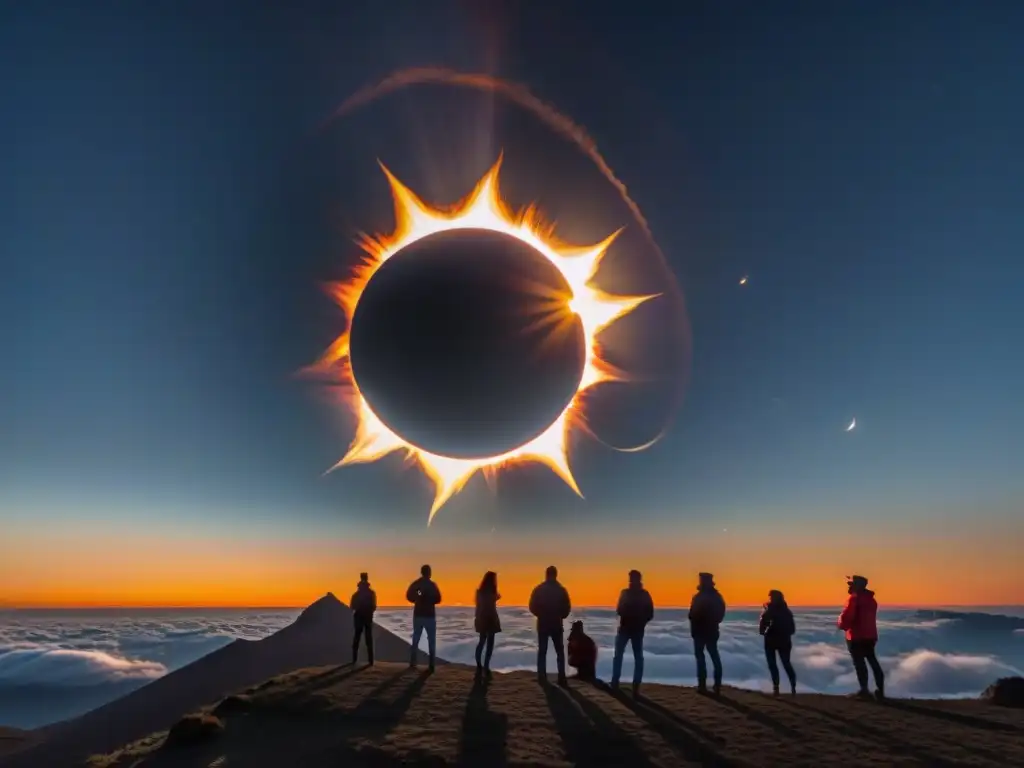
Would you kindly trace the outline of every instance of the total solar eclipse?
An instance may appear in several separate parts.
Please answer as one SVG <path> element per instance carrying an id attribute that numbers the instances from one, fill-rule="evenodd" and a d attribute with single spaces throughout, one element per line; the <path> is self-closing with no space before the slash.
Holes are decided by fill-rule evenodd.
<path id="1" fill-rule="evenodd" d="M 464 200 L 445 208 L 428 205 L 384 168 L 394 197 L 396 226 L 391 234 L 364 237 L 365 258 L 348 280 L 331 285 L 331 294 L 350 322 L 315 365 L 347 387 L 346 403 L 356 418 L 355 435 L 345 455 L 334 467 L 377 460 L 395 451 L 405 452 L 433 481 L 435 489 L 429 518 L 479 470 L 490 474 L 510 465 L 531 462 L 545 464 L 580 494 L 567 454 L 571 431 L 586 427 L 586 392 L 603 382 L 627 380 L 627 375 L 604 360 L 599 333 L 653 296 L 615 296 L 596 285 L 601 262 L 617 233 L 592 246 L 571 245 L 558 240 L 534 207 L 514 212 L 502 201 L 498 186 L 499 159 Z"/>
<path id="2" fill-rule="evenodd" d="M 350 353 L 353 377 L 369 408 L 397 435 L 415 447 L 442 456 L 475 460 L 504 454 L 540 436 L 569 405 L 577 391 L 586 361 L 582 322 L 567 309 L 571 289 L 556 267 L 536 249 L 512 236 L 483 229 L 465 229 L 432 234 L 403 248 L 377 270 L 362 292 L 352 320 Z"/>

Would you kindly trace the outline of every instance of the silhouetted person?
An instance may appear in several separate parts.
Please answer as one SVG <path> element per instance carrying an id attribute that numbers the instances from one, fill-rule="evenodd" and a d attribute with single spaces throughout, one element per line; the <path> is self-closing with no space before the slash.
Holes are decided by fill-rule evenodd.
<path id="1" fill-rule="evenodd" d="M 475 653 L 477 674 L 485 673 L 490 678 L 490 663 L 494 649 L 495 635 L 501 631 L 500 621 L 497 609 L 497 602 L 502 598 L 498 592 L 497 575 L 494 571 L 487 571 L 484 576 L 476 593 L 475 628 L 479 635 L 479 639 Z M 482 657 L 486 645 L 486 654 Z"/>
<path id="2" fill-rule="evenodd" d="M 654 613 L 653 601 L 649 593 L 643 586 L 641 572 L 632 569 L 629 573 L 629 586 L 621 591 L 617 606 L 617 614 L 619 618 L 619 626 L 615 641 L 611 684 L 614 689 L 619 683 L 624 653 L 627 643 L 631 644 L 634 661 L 633 688 L 634 696 L 638 693 L 644 671 L 643 643 L 645 627 L 652 620 Z"/>
<path id="3" fill-rule="evenodd" d="M 421 577 L 415 581 L 409 586 L 406 596 L 408 601 L 413 604 L 413 633 L 410 666 L 415 668 L 417 648 L 422 634 L 426 630 L 428 644 L 429 662 L 429 671 L 434 672 L 436 652 L 436 605 L 441 602 L 441 594 L 439 588 L 431 579 L 432 572 L 430 565 L 422 565 L 421 570 Z"/>
<path id="4" fill-rule="evenodd" d="M 713 689 L 716 694 L 720 692 L 722 679 L 722 665 L 717 645 L 719 638 L 719 626 L 724 618 L 726 607 L 724 599 L 715 587 L 712 573 L 701 572 L 699 576 L 697 591 L 692 600 L 688 615 L 697 664 L 698 692 L 706 693 L 707 670 L 705 649 L 712 662 L 714 679 Z"/>
<path id="5" fill-rule="evenodd" d="M 564 629 L 563 622 L 571 613 L 571 604 L 568 592 L 557 580 L 557 567 L 549 566 L 546 570 L 546 580 L 533 590 L 530 598 L 529 607 L 531 614 L 537 618 L 537 630 L 539 644 L 537 662 L 538 677 L 542 683 L 546 683 L 546 661 L 548 640 L 555 646 L 559 685 L 566 685 L 564 638 Z"/>
<path id="6" fill-rule="evenodd" d="M 868 685 L 868 665 L 870 665 L 876 685 L 875 695 L 879 698 L 884 698 L 884 675 L 875 653 L 878 636 L 877 625 L 877 604 L 873 591 L 867 588 L 868 580 L 861 575 L 847 576 L 849 597 L 838 619 L 838 627 L 845 632 L 848 649 L 854 665 L 859 685 L 858 697 L 871 697 Z"/>
<path id="7" fill-rule="evenodd" d="M 585 633 L 582 619 L 572 622 L 567 645 L 569 666 L 574 667 L 577 671 L 577 678 L 584 681 L 593 682 L 596 678 L 597 647 L 595 642 Z"/>
<path id="8" fill-rule="evenodd" d="M 780 678 L 776 655 L 781 662 L 790 682 L 791 694 L 796 695 L 796 674 L 791 662 L 792 638 L 795 633 L 795 620 L 782 592 L 777 590 L 770 590 L 768 602 L 764 603 L 759 623 L 759 632 L 764 638 L 764 650 L 773 685 L 773 695 L 779 695 Z"/>
<path id="9" fill-rule="evenodd" d="M 350 606 L 353 612 L 353 622 L 354 634 L 352 648 L 352 662 L 354 666 L 357 662 L 359 644 L 361 637 L 365 635 L 365 640 L 368 662 L 371 667 L 374 663 L 373 646 L 373 619 L 377 606 L 376 594 L 368 582 L 368 574 L 364 571 L 360 576 L 360 580 L 350 602 Z"/>

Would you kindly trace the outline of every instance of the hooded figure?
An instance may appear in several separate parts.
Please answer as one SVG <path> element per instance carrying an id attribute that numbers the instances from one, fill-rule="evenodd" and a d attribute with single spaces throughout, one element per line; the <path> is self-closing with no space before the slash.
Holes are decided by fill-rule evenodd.
<path id="1" fill-rule="evenodd" d="M 770 590 L 768 602 L 764 603 L 759 623 L 759 632 L 764 638 L 764 649 L 773 685 L 774 696 L 779 694 L 780 679 L 776 656 L 781 661 L 789 679 L 792 695 L 796 694 L 796 674 L 791 662 L 792 637 L 795 633 L 795 620 L 782 592 L 778 590 Z"/>
<path id="2" fill-rule="evenodd" d="M 717 645 L 719 637 L 719 627 L 725 615 L 726 605 L 722 595 L 718 592 L 711 573 L 700 572 L 697 591 L 692 600 L 688 616 L 697 664 L 698 692 L 705 694 L 707 673 L 705 649 L 712 662 L 714 678 L 713 689 L 716 694 L 720 692 L 723 672 Z"/>
<path id="3" fill-rule="evenodd" d="M 568 665 L 577 669 L 577 677 L 581 680 L 593 682 L 596 678 L 597 646 L 591 637 L 585 633 L 582 619 L 572 622 L 568 642 Z"/>
<path id="4" fill-rule="evenodd" d="M 376 594 L 369 584 L 367 572 L 362 572 L 360 576 L 360 580 L 350 602 L 350 606 L 353 612 L 353 619 L 354 637 L 352 647 L 352 665 L 357 664 L 359 642 L 364 633 L 368 662 L 371 667 L 374 663 L 373 650 L 373 619 L 377 606 Z"/>
<path id="5" fill-rule="evenodd" d="M 568 592 L 557 579 L 558 573 L 556 566 L 549 566 L 546 570 L 546 579 L 532 591 L 529 603 L 529 610 L 537 619 L 538 647 L 537 670 L 539 679 L 543 683 L 547 682 L 546 662 L 548 640 L 555 646 L 559 685 L 566 685 L 564 637 L 563 621 L 568 617 L 571 611 L 571 602 Z"/>
<path id="6" fill-rule="evenodd" d="M 629 572 L 629 586 L 621 591 L 617 607 L 619 626 L 615 641 L 611 684 L 613 688 L 619 685 L 623 657 L 627 643 L 631 645 L 634 660 L 633 693 L 637 694 L 642 680 L 644 667 L 643 646 L 645 627 L 652 620 L 654 613 L 653 601 L 649 593 L 643 586 L 641 573 L 635 569 Z"/>
<path id="7" fill-rule="evenodd" d="M 847 576 L 848 592 L 849 596 L 837 622 L 839 629 L 844 631 L 849 652 L 854 665 L 859 685 L 858 697 L 871 697 L 868 685 L 868 666 L 870 666 L 876 685 L 875 696 L 880 699 L 884 698 L 884 675 L 876 656 L 875 649 L 878 640 L 877 619 L 878 606 L 873 591 L 867 588 L 868 578 L 859 575 Z"/>

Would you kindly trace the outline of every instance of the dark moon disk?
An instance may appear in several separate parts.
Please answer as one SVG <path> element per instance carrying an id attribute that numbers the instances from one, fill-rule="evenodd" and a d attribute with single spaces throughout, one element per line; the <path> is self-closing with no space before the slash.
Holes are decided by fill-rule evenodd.
<path id="1" fill-rule="evenodd" d="M 432 453 L 458 458 L 478 458 L 503 454 L 539 436 L 571 402 L 581 378 L 585 356 L 582 324 L 554 299 L 570 293 L 564 278 L 545 256 L 513 237 L 484 230 L 455 230 L 425 237 L 392 256 L 374 273 L 359 300 L 352 321 L 350 354 L 356 383 L 372 409 L 392 431 L 411 444 Z"/>

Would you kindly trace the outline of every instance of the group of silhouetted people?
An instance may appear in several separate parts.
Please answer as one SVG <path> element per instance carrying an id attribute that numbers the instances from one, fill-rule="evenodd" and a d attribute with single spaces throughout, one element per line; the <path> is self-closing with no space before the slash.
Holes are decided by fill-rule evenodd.
<path id="1" fill-rule="evenodd" d="M 582 680 L 596 681 L 597 644 L 585 633 L 582 620 L 573 621 L 567 643 L 564 637 L 564 623 L 572 611 L 569 592 L 558 580 L 557 567 L 548 566 L 544 581 L 532 590 L 528 608 L 535 618 L 538 643 L 537 672 L 540 682 L 547 683 L 547 653 L 549 644 L 554 647 L 559 685 L 566 686 L 566 644 L 568 651 L 568 663 Z M 865 577 L 857 575 L 847 577 L 848 598 L 836 624 L 843 630 L 859 684 L 858 697 L 870 697 L 868 667 L 874 676 L 876 697 L 884 698 L 884 675 L 875 653 L 877 641 L 877 603 Z M 718 648 L 720 626 L 726 616 L 726 604 L 710 573 L 702 571 L 687 615 L 696 659 L 698 692 L 707 693 L 707 658 L 712 662 L 712 691 L 719 694 L 724 670 Z M 634 661 L 632 688 L 637 695 L 644 673 L 643 643 L 646 626 L 655 617 L 652 595 L 644 588 L 640 571 L 633 570 L 628 573 L 628 586 L 621 591 L 616 608 L 619 623 L 614 643 L 611 688 L 618 689 L 625 648 L 630 645 Z M 792 694 L 796 693 L 797 678 L 791 660 L 796 621 L 781 591 L 771 590 L 760 614 L 759 629 L 775 696 L 780 690 L 779 662 L 787 676 Z M 427 635 L 429 670 L 434 672 L 436 653 L 436 607 L 443 600 L 429 565 L 423 565 L 420 578 L 411 583 L 405 595 L 414 608 L 410 667 L 416 667 L 418 648 L 423 632 Z M 477 676 L 489 676 L 496 635 L 502 631 L 497 605 L 501 599 L 496 572 L 486 572 L 476 592 L 474 628 L 479 637 L 475 653 Z M 364 572 L 351 601 L 354 626 L 352 664 L 356 663 L 360 641 L 365 638 L 368 662 L 373 665 L 372 624 L 378 601 Z"/>

